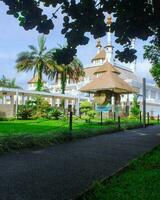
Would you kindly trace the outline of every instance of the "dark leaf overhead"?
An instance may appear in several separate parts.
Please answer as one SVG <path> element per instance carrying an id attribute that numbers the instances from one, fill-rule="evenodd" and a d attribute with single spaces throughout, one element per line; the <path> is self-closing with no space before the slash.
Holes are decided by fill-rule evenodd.
<path id="1" fill-rule="evenodd" d="M 57 52 L 57 58 L 60 60 L 57 62 L 69 63 L 73 58 L 76 53 L 76 47 L 80 45 L 84 45 L 88 43 L 89 39 L 86 35 L 86 33 L 90 33 L 95 38 L 101 37 L 105 35 L 108 28 L 105 22 L 106 13 L 112 13 L 114 20 L 111 26 L 111 31 L 115 33 L 116 38 L 116 42 L 121 45 L 125 49 L 121 51 L 123 52 L 117 51 L 117 57 L 122 61 L 129 62 L 135 60 L 135 51 L 132 50 L 131 45 L 131 40 L 134 38 L 138 38 L 143 40 L 147 40 L 150 36 L 154 36 L 155 40 L 160 41 L 160 0 L 123 0 L 119 1 L 115 0 L 82 0 L 78 1 L 74 0 L 12 0 L 0 0 L 9 6 L 8 9 L 7 14 L 12 15 L 18 19 L 20 25 L 24 27 L 25 30 L 36 28 L 38 32 L 42 33 L 47 34 L 54 28 L 55 21 L 58 16 L 58 11 L 64 16 L 63 20 L 63 24 L 62 33 L 67 40 L 68 46 L 61 51 L 62 55 L 67 52 L 67 56 L 60 56 L 59 52 Z M 52 12 L 52 17 L 48 16 L 44 11 L 45 6 L 51 8 Z"/>

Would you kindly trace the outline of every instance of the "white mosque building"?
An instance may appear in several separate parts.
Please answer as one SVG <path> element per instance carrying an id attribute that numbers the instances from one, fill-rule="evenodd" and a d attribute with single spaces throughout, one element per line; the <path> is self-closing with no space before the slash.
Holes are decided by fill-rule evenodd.
<path id="1" fill-rule="evenodd" d="M 140 77 L 137 73 L 136 66 L 136 62 L 131 63 L 129 67 L 123 67 L 123 63 L 121 66 L 115 63 L 113 54 L 114 55 L 110 32 L 108 32 L 107 35 L 107 45 L 104 47 L 101 46 L 101 43 L 99 39 L 97 42 L 97 53 L 93 59 L 92 58 L 90 66 L 86 67 L 84 67 L 85 75 L 78 83 L 71 80 L 67 80 L 66 91 L 66 95 L 71 94 L 80 97 L 87 97 L 89 101 L 93 101 L 93 95 L 88 95 L 90 94 L 80 92 L 80 89 L 88 83 L 97 78 L 95 72 L 107 62 L 107 63 L 111 63 L 120 73 L 120 77 L 132 86 L 137 89 L 138 92 L 137 97 L 138 95 L 138 100 L 140 103 L 142 109 L 143 100 L 142 96 L 143 78 L 146 78 L 144 77 Z M 157 116 L 160 112 L 160 88 L 157 87 L 156 84 L 151 84 L 147 82 L 146 87 L 146 111 L 150 113 L 151 116 Z M 126 105 L 131 106 L 133 99 L 134 94 L 130 94 L 126 95 L 121 95 L 121 105 L 124 106 Z M 49 87 L 51 92 L 56 93 L 60 93 L 61 91 L 61 84 L 60 77 L 58 81 L 57 81 L 53 84 L 47 86 Z M 135 48 L 135 40 L 133 40 L 132 43 L 132 48 Z M 60 101 L 57 100 L 57 104 L 60 104 Z"/>

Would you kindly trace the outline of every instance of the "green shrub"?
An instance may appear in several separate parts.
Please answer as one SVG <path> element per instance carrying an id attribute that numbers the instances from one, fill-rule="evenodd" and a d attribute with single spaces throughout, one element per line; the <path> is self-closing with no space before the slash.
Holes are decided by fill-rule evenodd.
<path id="1" fill-rule="evenodd" d="M 24 119 L 26 120 L 31 118 L 34 119 L 43 118 L 47 118 L 48 112 L 49 111 L 51 107 L 48 101 L 46 101 L 43 97 L 37 96 L 32 100 L 27 101 L 25 105 L 20 105 L 18 109 L 18 118 Z"/>
<path id="2" fill-rule="evenodd" d="M 81 114 L 87 114 L 87 112 L 93 109 L 93 107 L 92 103 L 87 101 L 82 101 L 84 102 L 81 102 L 80 106 L 80 110 Z"/>
<path id="3" fill-rule="evenodd" d="M 34 110 L 35 112 L 34 117 L 41 118 L 47 118 L 47 113 L 50 109 L 51 107 L 48 101 L 46 101 L 43 97 L 37 96 L 33 102 L 34 102 L 35 106 L 34 105 Z"/>
<path id="4" fill-rule="evenodd" d="M 132 115 L 132 114 L 128 116 L 128 119 L 135 119 L 133 120 L 137 119 L 138 116 Z"/>
<path id="5" fill-rule="evenodd" d="M 137 118 L 140 113 L 140 105 L 138 101 L 137 100 L 137 96 L 135 95 L 133 99 L 133 103 L 131 109 L 131 114 L 135 117 Z"/>
<path id="6" fill-rule="evenodd" d="M 90 117 L 87 115 L 83 115 L 81 118 L 87 122 L 91 123 L 90 122 Z"/>
<path id="7" fill-rule="evenodd" d="M 0 118 L 0 121 L 13 121 L 17 118 L 12 117 L 10 118 L 2 118 L 4 117 Z"/>
<path id="8" fill-rule="evenodd" d="M 81 115 L 82 113 L 81 118 L 83 119 L 87 122 L 90 122 L 91 120 L 92 118 L 93 120 L 96 114 L 96 112 L 97 111 L 93 110 L 93 106 L 91 102 L 86 101 L 82 101 L 84 102 L 81 102 L 80 109 Z"/>
<path id="9" fill-rule="evenodd" d="M 50 119 L 56 119 L 56 120 L 60 119 L 63 115 L 63 113 L 61 111 L 56 108 L 53 108 L 53 106 L 48 112 L 47 114 L 47 118 Z"/>
<path id="10" fill-rule="evenodd" d="M 152 116 L 151 115 L 150 120 L 155 120 L 155 118 L 156 117 Z"/>
<path id="11" fill-rule="evenodd" d="M 18 110 L 18 114 L 17 112 L 18 118 L 25 120 L 27 120 L 31 118 L 33 113 L 32 109 L 33 108 L 27 105 L 19 105 Z"/>
<path id="12" fill-rule="evenodd" d="M 87 116 L 88 115 L 90 119 L 94 119 L 96 114 L 96 111 L 94 110 L 90 110 L 87 112 Z"/>
<path id="13" fill-rule="evenodd" d="M 96 111 L 94 110 L 89 110 L 89 111 L 81 116 L 81 118 L 87 122 L 89 122 L 90 124 L 91 119 L 94 119 L 96 114 Z"/>

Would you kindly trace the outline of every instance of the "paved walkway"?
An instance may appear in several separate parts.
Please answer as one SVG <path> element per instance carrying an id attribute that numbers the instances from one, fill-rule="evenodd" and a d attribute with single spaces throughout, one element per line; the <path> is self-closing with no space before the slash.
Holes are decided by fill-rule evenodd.
<path id="1" fill-rule="evenodd" d="M 160 144 L 160 127 L 154 126 L 156 127 L 149 127 L 145 129 L 140 129 L 99 136 L 59 145 L 43 150 L 8 154 L 0 157 L 0 200 L 65 200 L 74 198 L 77 193 L 81 192 L 89 186 L 93 181 L 110 175 L 126 164 L 130 160 L 145 152 L 153 148 L 155 145 Z"/>

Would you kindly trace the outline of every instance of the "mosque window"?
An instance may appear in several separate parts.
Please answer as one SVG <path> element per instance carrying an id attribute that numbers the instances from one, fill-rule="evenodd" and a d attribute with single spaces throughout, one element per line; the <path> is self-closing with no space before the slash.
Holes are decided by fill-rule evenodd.
<path id="1" fill-rule="evenodd" d="M 103 63 L 103 59 L 96 59 L 98 60 L 94 60 L 94 64 L 102 64 Z"/>

